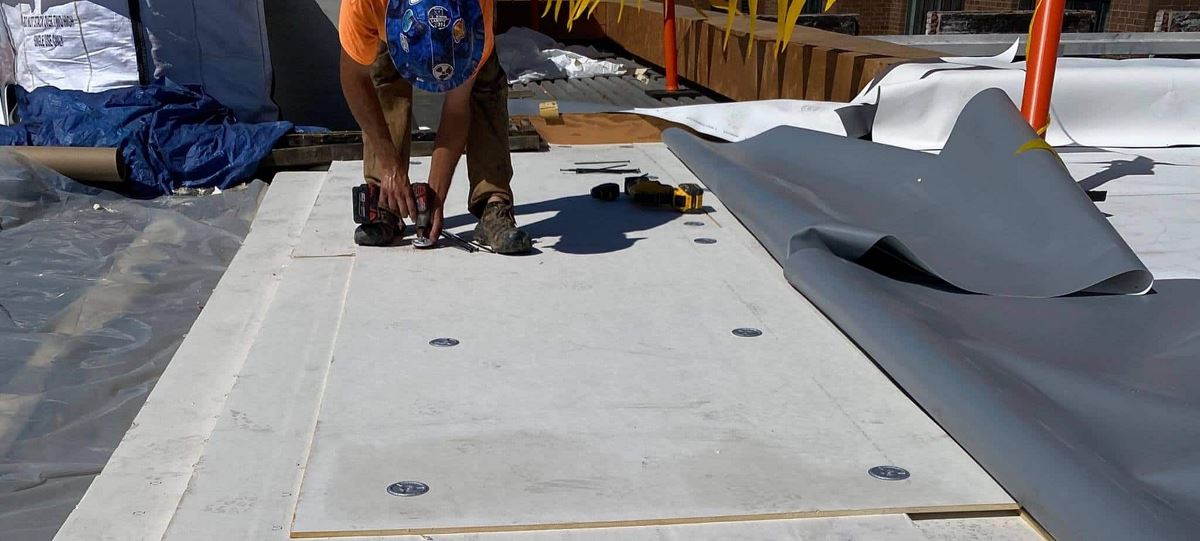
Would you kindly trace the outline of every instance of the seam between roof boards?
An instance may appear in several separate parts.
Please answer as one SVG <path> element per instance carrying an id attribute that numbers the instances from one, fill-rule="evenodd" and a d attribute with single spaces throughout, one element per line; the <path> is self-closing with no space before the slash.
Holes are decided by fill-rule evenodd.
<path id="1" fill-rule="evenodd" d="M 412 528 L 318 531 L 291 532 L 292 539 L 311 539 L 438 535 L 509 533 L 523 533 L 554 530 L 585 530 L 634 527 L 661 527 L 729 523 L 750 523 L 767 521 L 897 515 L 911 519 L 911 515 L 952 513 L 987 514 L 998 512 L 1009 512 L 1018 513 L 1021 509 L 1017 503 L 1007 504 L 983 504 L 857 509 L 691 517 L 679 517 L 655 519 L 641 519 L 533 524 L 509 524 L 486 526 Z"/>
<path id="2" fill-rule="evenodd" d="M 196 470 L 204 456 L 213 432 L 221 417 L 234 387 L 257 340 L 271 306 L 275 303 L 276 295 L 286 275 L 286 268 L 293 258 L 291 254 L 300 241 L 321 190 L 328 178 L 327 171 L 311 192 L 311 202 L 306 195 L 303 202 L 308 203 L 309 211 L 294 230 L 289 232 L 286 243 L 279 247 L 274 257 L 282 256 L 282 261 L 278 261 L 282 267 L 268 284 L 270 290 L 255 315 L 251 337 L 238 352 L 236 365 L 222 390 L 223 398 L 205 431 L 203 442 L 199 447 L 191 466 L 191 474 L 185 487 L 174 499 L 174 505 L 166 522 L 159 531 L 155 532 L 154 539 L 164 539 L 184 499 L 184 495 L 191 489 L 193 481 L 196 477 Z M 263 198 L 264 203 L 271 190 L 268 186 L 268 194 Z M 277 268 L 274 260 L 270 268 Z M 263 208 L 260 201 L 259 209 Z"/>
<path id="3" fill-rule="evenodd" d="M 294 497 L 291 503 L 291 512 L 287 523 L 289 527 L 288 537 L 294 537 L 294 526 L 299 500 L 302 493 L 303 483 L 315 440 L 316 431 L 328 384 L 334 358 L 334 348 L 337 343 L 346 310 L 346 303 L 356 264 L 351 264 L 341 294 L 341 301 L 334 332 L 331 336 L 330 345 L 330 354 L 322 379 L 319 395 L 311 411 L 311 419 L 307 436 L 308 443 L 296 472 L 292 493 Z"/>
<path id="4" fill-rule="evenodd" d="M 291 249 L 299 239 L 308 215 L 301 219 L 294 210 L 273 219 L 290 223 L 278 225 L 287 235 L 284 241 L 272 246 L 272 228 L 264 224 L 256 228 L 253 223 L 237 254 L 213 291 L 213 296 L 222 300 L 214 304 L 212 296 L 207 304 L 209 311 L 201 314 L 178 349 L 133 422 L 130 432 L 151 423 L 168 427 L 169 432 L 198 426 L 190 433 L 169 435 L 134 432 L 135 443 L 129 444 L 127 434 L 58 533 L 54 539 L 140 538 L 162 539 L 194 476 L 196 468 L 234 383 L 257 336 L 258 330 L 282 280 L 281 272 L 269 279 L 259 273 L 280 268 L 288 262 Z M 156 409 L 180 401 L 176 398 L 162 398 L 167 389 L 162 383 L 173 384 L 183 366 L 175 362 L 180 354 L 197 356 L 188 349 L 200 349 L 194 337 L 197 325 L 211 325 L 210 318 L 218 318 L 211 309 L 227 301 L 235 306 L 242 303 L 235 293 L 222 292 L 222 283 L 227 291 L 231 287 L 225 279 L 249 282 L 262 276 L 256 285 L 265 289 L 259 307 L 246 315 L 242 343 L 231 352 L 232 360 L 226 372 L 211 379 L 226 382 L 218 392 L 209 388 L 204 396 L 190 396 L 195 407 L 203 399 L 222 395 L 207 409 L 216 410 L 212 415 L 202 414 L 194 407 L 187 423 L 168 423 Z M 112 495 L 92 491 L 112 492 L 132 484 L 131 466 L 112 470 L 113 460 L 127 460 L 123 455 L 130 454 L 139 459 L 154 452 L 148 450 L 155 442 L 185 443 L 200 438 L 186 456 L 174 455 L 173 464 L 155 464 L 152 470 L 161 472 L 186 471 L 185 475 L 157 481 L 168 492 L 155 494 L 144 490 L 142 502 L 127 498 L 101 501 L 88 500 Z M 117 521 L 112 508 L 115 501 L 124 503 L 125 508 L 143 507 L 132 513 L 134 517 L 147 517 L 140 521 Z M 253 259 L 246 247 L 260 243 L 271 252 L 270 258 Z M 325 179 L 324 175 L 299 201 L 313 204 Z M 255 218 L 257 222 L 268 198 L 264 197 Z M 142 415 L 153 416 L 151 421 L 140 420 Z"/>
<path id="5" fill-rule="evenodd" d="M 274 426 L 287 432 L 293 424 L 297 429 L 295 438 L 288 441 L 302 440 L 303 451 L 288 452 L 275 456 L 287 460 L 277 460 L 274 466 L 267 466 L 271 473 L 264 473 L 262 478 L 276 482 L 280 472 L 287 471 L 292 475 L 289 501 L 280 506 L 278 515 L 273 515 L 277 510 L 266 503 L 259 493 L 251 498 L 258 498 L 255 505 L 267 507 L 256 513 L 247 513 L 238 518 L 226 518 L 224 524 L 232 524 L 234 528 L 223 531 L 196 530 L 196 521 L 205 519 L 197 518 L 196 512 L 206 501 L 203 496 L 198 500 L 189 501 L 188 496 L 196 494 L 194 484 L 204 474 L 208 480 L 222 479 L 221 474 L 208 469 L 198 475 L 194 474 L 163 535 L 163 539 L 193 539 L 199 532 L 211 537 L 224 535 L 228 538 L 239 538 L 252 532 L 272 528 L 270 534 L 261 532 L 255 539 L 273 539 L 280 536 L 287 538 L 291 532 L 276 532 L 275 527 L 282 528 L 283 524 L 291 524 L 292 518 L 299 495 L 299 488 L 313 440 L 317 421 L 332 360 L 332 351 L 341 323 L 353 268 L 353 264 L 347 261 L 345 271 L 340 274 L 340 291 L 332 290 L 327 295 L 338 298 L 331 309 L 337 314 L 329 324 L 332 330 L 327 337 L 326 345 L 329 351 L 323 360 L 307 361 L 302 365 L 293 365 L 288 368 L 311 373 L 324 369 L 321 374 L 315 374 L 290 383 L 285 381 L 282 385 L 291 385 L 284 396 L 311 396 L 311 400 L 307 402 L 312 408 L 306 421 L 301 411 L 302 400 L 297 398 L 290 401 L 278 402 L 275 407 L 296 410 L 294 417 L 300 420 L 290 425 L 286 423 Z M 291 261 L 281 281 L 281 288 L 296 283 L 298 273 L 303 274 L 302 266 L 306 265 L 321 266 L 332 260 L 345 259 L 352 261 L 353 255 L 343 256 L 289 257 Z M 229 418 L 229 414 L 245 404 L 247 390 L 238 386 L 239 381 L 232 387 L 212 433 L 213 437 L 221 437 L 222 422 Z M 241 374 L 256 379 L 262 379 L 278 371 L 264 371 L 262 366 L 264 350 L 256 339 L 247 356 L 246 362 L 261 365 L 256 367 L 244 365 Z M 268 336 L 267 343 L 273 342 L 270 333 L 279 330 L 278 325 L 270 326 L 282 309 L 272 302 L 262 327 L 267 334 L 260 330 L 258 337 Z M 210 451 L 207 446 L 202 453 L 199 461 L 230 460 L 229 448 L 227 444 Z M 309 377 L 320 378 L 320 385 L 311 392 L 300 389 Z M 275 298 L 286 301 L 289 297 L 280 297 L 278 293 Z M 203 493 L 211 493 L 211 489 L 199 489 Z M 323 347 L 318 344 L 308 344 L 312 348 Z M 312 319 L 326 319 L 315 314 Z M 294 443 L 284 443 L 280 446 L 290 446 Z M 252 462 L 252 467 L 264 465 Z M 232 488 L 245 488 L 243 484 Z M 292 460 L 296 459 L 295 466 L 291 466 Z M 298 434 L 302 428 L 305 434 Z M 203 508 L 208 511 L 210 505 Z M 298 453 L 303 456 L 295 458 Z"/>

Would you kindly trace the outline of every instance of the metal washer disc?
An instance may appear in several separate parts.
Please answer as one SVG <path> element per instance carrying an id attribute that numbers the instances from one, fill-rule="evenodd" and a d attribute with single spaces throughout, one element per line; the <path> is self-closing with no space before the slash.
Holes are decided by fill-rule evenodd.
<path id="1" fill-rule="evenodd" d="M 459 345 L 460 341 L 456 339 L 452 338 L 436 338 L 429 342 L 430 345 L 436 347 L 451 347 Z"/>
<path id="2" fill-rule="evenodd" d="M 883 465 L 870 468 L 867 472 L 870 476 L 880 480 L 891 481 L 904 480 L 910 478 L 910 472 L 901 467 L 889 465 Z"/>
<path id="3" fill-rule="evenodd" d="M 392 484 L 387 487 L 387 492 L 393 496 L 406 497 L 411 497 L 423 495 L 429 491 L 429 486 L 424 483 L 416 481 L 401 481 Z"/>
<path id="4" fill-rule="evenodd" d="M 739 337 L 757 337 L 763 334 L 761 330 L 753 328 L 737 328 L 732 331 L 732 334 Z"/>

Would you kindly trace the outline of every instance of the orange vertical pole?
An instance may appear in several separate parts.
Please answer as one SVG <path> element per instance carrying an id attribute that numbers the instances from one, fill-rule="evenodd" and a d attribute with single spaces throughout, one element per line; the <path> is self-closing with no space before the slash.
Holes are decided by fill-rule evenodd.
<path id="1" fill-rule="evenodd" d="M 1066 0 L 1039 0 L 1036 7 L 1028 41 L 1026 55 L 1026 77 L 1021 109 L 1023 116 L 1039 135 L 1044 136 L 1049 124 L 1049 111 Z"/>
<path id="2" fill-rule="evenodd" d="M 675 0 L 664 0 L 664 20 L 663 41 L 664 67 L 666 74 L 665 89 L 671 93 L 679 90 L 677 67 L 675 8 Z"/>

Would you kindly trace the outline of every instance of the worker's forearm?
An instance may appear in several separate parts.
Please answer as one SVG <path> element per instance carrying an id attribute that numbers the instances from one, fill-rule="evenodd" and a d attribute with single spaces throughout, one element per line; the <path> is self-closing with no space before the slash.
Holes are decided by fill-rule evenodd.
<path id="1" fill-rule="evenodd" d="M 363 134 L 365 144 L 377 149 L 392 148 L 391 138 L 379 99 L 370 76 L 369 68 L 358 64 L 343 51 L 341 56 L 340 77 L 342 89 L 347 103 Z"/>
<path id="2" fill-rule="evenodd" d="M 432 158 L 429 181 L 436 187 L 445 187 L 449 185 L 458 162 L 465 149 L 471 120 L 471 113 L 469 101 L 470 88 L 461 87 L 448 93 L 444 102 Z"/>

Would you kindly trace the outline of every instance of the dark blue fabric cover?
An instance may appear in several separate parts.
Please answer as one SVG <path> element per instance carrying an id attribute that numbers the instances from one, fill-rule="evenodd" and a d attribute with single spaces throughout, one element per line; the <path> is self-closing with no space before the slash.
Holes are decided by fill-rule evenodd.
<path id="1" fill-rule="evenodd" d="M 91 93 L 43 87 L 27 93 L 19 90 L 18 109 L 21 121 L 19 125 L 0 128 L 0 145 L 117 147 L 129 171 L 130 190 L 134 195 L 151 196 L 167 194 L 180 187 L 212 187 L 227 188 L 250 179 L 263 158 L 267 156 L 278 139 L 293 128 L 290 122 L 245 123 L 237 121 L 233 113 L 197 88 L 183 86 L 162 78 L 151 85 Z"/>

